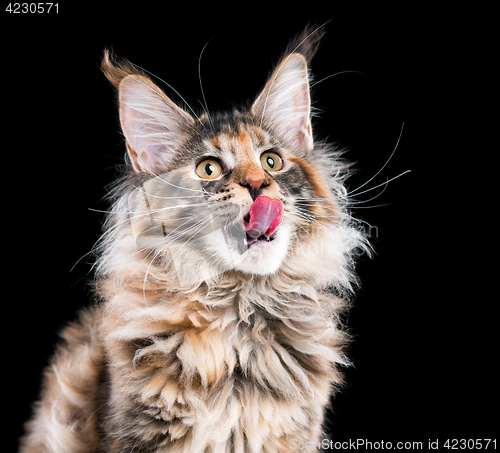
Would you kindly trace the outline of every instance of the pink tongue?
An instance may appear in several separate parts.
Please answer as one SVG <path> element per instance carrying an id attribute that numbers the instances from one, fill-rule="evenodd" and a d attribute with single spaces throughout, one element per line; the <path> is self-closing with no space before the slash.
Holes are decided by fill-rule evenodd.
<path id="1" fill-rule="evenodd" d="M 266 196 L 259 196 L 252 205 L 249 212 L 250 218 L 249 222 L 244 224 L 245 231 L 247 232 L 247 235 L 253 238 L 258 238 L 264 234 L 268 237 L 274 233 L 282 221 L 283 219 L 283 203 L 278 199 L 273 199 Z"/>

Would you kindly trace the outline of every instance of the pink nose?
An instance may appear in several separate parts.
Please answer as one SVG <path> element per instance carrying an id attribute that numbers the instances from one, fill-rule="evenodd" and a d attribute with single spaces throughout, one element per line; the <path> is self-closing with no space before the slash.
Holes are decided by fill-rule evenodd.
<path id="1" fill-rule="evenodd" d="M 255 189 L 259 189 L 265 182 L 266 181 L 262 178 L 258 179 L 247 179 L 246 181 L 249 186 Z"/>

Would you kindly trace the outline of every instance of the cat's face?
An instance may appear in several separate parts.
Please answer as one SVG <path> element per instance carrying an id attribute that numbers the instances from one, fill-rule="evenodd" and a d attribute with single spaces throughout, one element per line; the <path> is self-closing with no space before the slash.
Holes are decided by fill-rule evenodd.
<path id="1" fill-rule="evenodd" d="M 139 248 L 154 250 L 155 255 L 163 255 L 174 264 L 183 283 L 193 283 L 229 270 L 235 270 L 250 274 L 264 275 L 276 272 L 286 259 L 293 259 L 293 250 L 297 243 L 308 240 L 315 225 L 334 218 L 335 204 L 322 175 L 314 163 L 307 64 L 302 54 L 290 54 L 277 68 L 249 112 L 204 115 L 196 119 L 175 105 L 147 78 L 141 75 L 128 75 L 119 83 L 120 118 L 132 164 L 135 170 L 143 175 L 144 182 L 129 195 L 129 207 L 132 230 Z"/>

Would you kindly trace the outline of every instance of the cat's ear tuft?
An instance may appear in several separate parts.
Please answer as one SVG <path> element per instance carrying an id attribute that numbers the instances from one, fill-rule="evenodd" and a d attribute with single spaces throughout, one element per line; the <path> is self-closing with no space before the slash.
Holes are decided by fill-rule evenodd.
<path id="1" fill-rule="evenodd" d="M 186 112 L 177 106 L 146 76 L 135 74 L 127 76 L 120 81 L 119 88 L 120 120 L 123 132 L 126 138 L 128 152 L 135 170 L 156 174 L 167 169 L 175 154 L 179 152 L 186 133 L 194 122 L 193 118 Z"/>
<path id="2" fill-rule="evenodd" d="M 128 60 L 119 58 L 116 56 L 111 48 L 106 48 L 104 51 L 103 58 L 101 64 L 101 69 L 108 81 L 118 90 L 121 81 L 126 77 L 133 74 L 140 75 L 145 75 L 139 68 L 135 66 Z"/>
<path id="3" fill-rule="evenodd" d="M 291 149 L 299 153 L 310 151 L 313 147 L 313 140 L 310 114 L 311 110 L 307 61 L 304 56 L 298 53 L 292 53 L 283 60 L 273 73 L 252 107 L 252 112 L 255 117 L 275 130 Z"/>

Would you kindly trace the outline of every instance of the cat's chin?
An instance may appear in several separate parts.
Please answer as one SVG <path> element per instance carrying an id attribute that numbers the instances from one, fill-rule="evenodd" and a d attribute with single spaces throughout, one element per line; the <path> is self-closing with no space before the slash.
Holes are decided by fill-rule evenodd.
<path id="1" fill-rule="evenodd" d="M 242 249 L 242 243 L 231 238 L 226 243 L 227 247 L 219 247 L 217 253 L 228 270 L 236 270 L 248 274 L 263 275 L 267 275 L 275 273 L 279 270 L 287 253 L 290 240 L 290 231 L 287 225 L 281 225 L 270 240 L 260 240 L 253 242 L 249 245 L 245 242 Z"/>
<path id="2" fill-rule="evenodd" d="M 260 241 L 252 245 L 240 258 L 234 265 L 234 269 L 248 274 L 267 275 L 277 272 L 281 265 L 286 254 L 286 247 L 284 250 L 285 253 L 280 253 L 280 249 L 277 249 L 277 245 L 276 241 L 269 242 L 265 241 Z"/>

